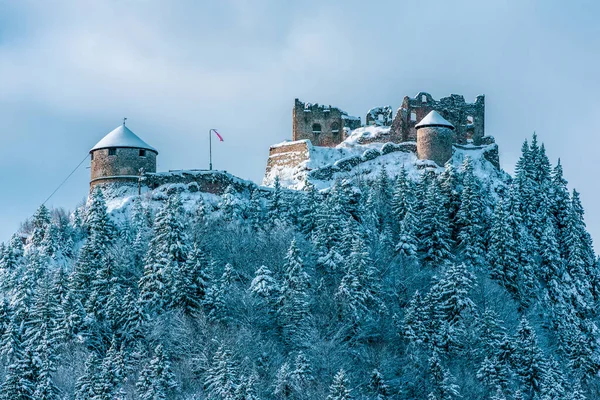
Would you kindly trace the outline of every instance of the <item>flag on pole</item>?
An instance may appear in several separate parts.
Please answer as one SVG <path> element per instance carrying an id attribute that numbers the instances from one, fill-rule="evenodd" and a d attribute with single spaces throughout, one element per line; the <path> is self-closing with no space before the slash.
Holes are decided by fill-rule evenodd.
<path id="1" fill-rule="evenodd" d="M 214 129 L 213 130 L 213 131 L 217 136 L 222 143 L 224 140 L 222 136 Z"/>

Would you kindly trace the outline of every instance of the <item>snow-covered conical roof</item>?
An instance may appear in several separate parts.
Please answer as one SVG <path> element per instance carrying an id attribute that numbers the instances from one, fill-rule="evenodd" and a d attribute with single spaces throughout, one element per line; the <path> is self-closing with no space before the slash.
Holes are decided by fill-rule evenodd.
<path id="1" fill-rule="evenodd" d="M 430 126 L 436 126 L 447 127 L 454 130 L 454 126 L 440 115 L 437 111 L 433 110 L 425 116 L 419 123 L 414 126 L 418 129 L 418 128 Z"/>
<path id="2" fill-rule="evenodd" d="M 126 148 L 135 148 L 151 150 L 158 153 L 156 149 L 150 146 L 134 133 L 126 126 L 122 124 L 109 133 L 96 144 L 90 151 L 93 151 L 105 148 L 111 148 L 115 147 Z"/>

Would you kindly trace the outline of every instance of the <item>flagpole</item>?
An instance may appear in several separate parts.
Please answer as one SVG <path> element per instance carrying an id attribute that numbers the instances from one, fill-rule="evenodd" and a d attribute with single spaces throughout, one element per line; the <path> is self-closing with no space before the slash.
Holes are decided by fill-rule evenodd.
<path id="1" fill-rule="evenodd" d="M 212 133 L 213 129 L 211 128 L 209 131 L 209 170 L 212 170 Z"/>

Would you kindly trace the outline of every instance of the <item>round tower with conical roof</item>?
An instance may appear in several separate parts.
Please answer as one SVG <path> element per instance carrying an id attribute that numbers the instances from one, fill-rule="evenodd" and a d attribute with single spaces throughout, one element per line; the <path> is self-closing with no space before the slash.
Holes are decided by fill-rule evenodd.
<path id="1" fill-rule="evenodd" d="M 137 183 L 141 172 L 156 172 L 156 158 L 159 152 L 145 142 L 128 128 L 124 123 L 109 133 L 102 139 L 90 150 L 91 164 L 91 172 L 90 189 L 98 184 L 107 183 Z"/>
<path id="2" fill-rule="evenodd" d="M 454 137 L 454 126 L 441 116 L 435 109 L 425 116 L 415 127 L 417 130 L 417 155 L 419 159 L 432 160 L 442 167 L 452 156 Z"/>

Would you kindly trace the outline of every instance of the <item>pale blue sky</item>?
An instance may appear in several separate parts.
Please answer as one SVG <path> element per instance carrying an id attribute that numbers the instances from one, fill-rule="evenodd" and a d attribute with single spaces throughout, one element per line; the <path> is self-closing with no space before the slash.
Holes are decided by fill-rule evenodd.
<path id="1" fill-rule="evenodd" d="M 207 129 L 217 127 L 226 139 L 214 146 L 214 166 L 258 183 L 263 175 L 269 145 L 291 137 L 291 112 L 294 98 L 335 105 L 361 118 L 372 106 L 389 105 L 398 108 L 404 96 L 428 90 L 436 99 L 457 92 L 472 102 L 477 94 L 486 93 L 486 131 L 497 138 L 502 166 L 511 173 L 523 140 L 536 130 L 553 162 L 561 156 L 569 184 L 581 192 L 590 229 L 597 243 L 600 239 L 600 208 L 595 201 L 600 194 L 597 175 L 600 52 L 600 5 L 594 1 L 418 1 L 294 1 L 226 0 L 216 1 L 92 0 L 0 0 L 0 240 L 6 240 L 101 138 L 128 116 L 128 126 L 159 151 L 159 170 L 207 167 Z M 81 168 L 49 204 L 73 209 L 87 194 L 89 169 Z"/>

